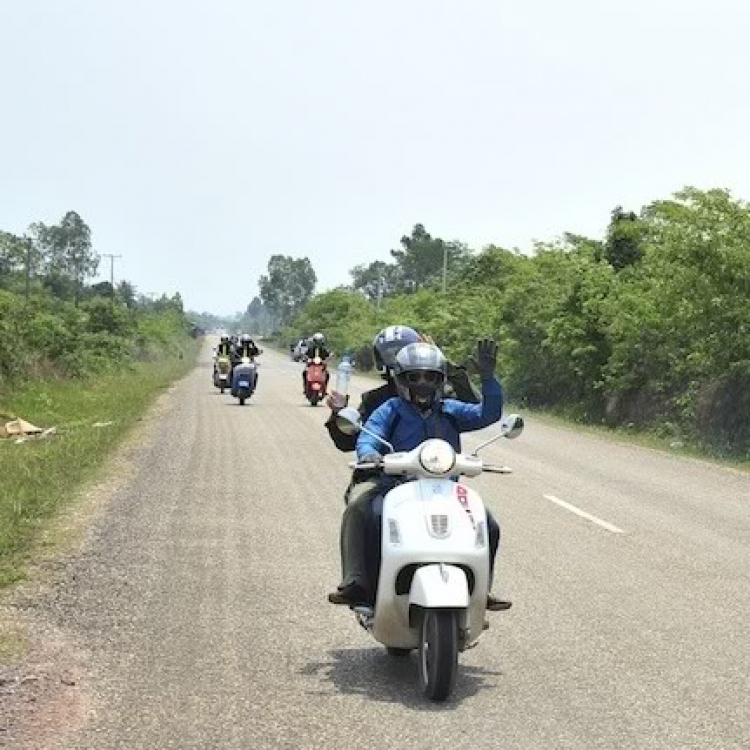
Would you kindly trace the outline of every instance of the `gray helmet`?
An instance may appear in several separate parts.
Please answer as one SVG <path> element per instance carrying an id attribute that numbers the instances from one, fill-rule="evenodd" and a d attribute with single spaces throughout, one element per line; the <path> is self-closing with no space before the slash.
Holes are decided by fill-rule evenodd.
<path id="1" fill-rule="evenodd" d="M 389 326 L 378 333 L 373 342 L 373 350 L 376 367 L 382 374 L 386 375 L 395 368 L 397 354 L 405 347 L 420 340 L 417 332 L 412 328 L 405 326 Z"/>
<path id="2" fill-rule="evenodd" d="M 447 367 L 447 361 L 439 348 L 431 344 L 420 342 L 407 345 L 397 353 L 394 371 L 396 384 L 400 396 L 414 405 L 419 409 L 425 411 L 430 409 L 439 399 L 442 393 L 446 377 Z"/>
<path id="3" fill-rule="evenodd" d="M 252 337 L 248 334 L 243 334 L 240 338 L 241 343 L 248 343 L 252 341 Z"/>
<path id="4" fill-rule="evenodd" d="M 321 346 L 325 344 L 325 336 L 321 333 L 317 332 L 312 337 L 312 341 L 314 345 Z"/>

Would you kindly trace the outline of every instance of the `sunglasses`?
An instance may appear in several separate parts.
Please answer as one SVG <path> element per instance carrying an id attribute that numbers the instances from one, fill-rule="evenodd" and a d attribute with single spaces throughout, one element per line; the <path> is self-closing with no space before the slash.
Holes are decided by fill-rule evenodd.
<path id="1" fill-rule="evenodd" d="M 413 371 L 411 372 L 405 373 L 405 380 L 410 385 L 416 385 L 422 382 L 431 385 L 436 385 L 443 380 L 442 374 L 434 371 Z"/>

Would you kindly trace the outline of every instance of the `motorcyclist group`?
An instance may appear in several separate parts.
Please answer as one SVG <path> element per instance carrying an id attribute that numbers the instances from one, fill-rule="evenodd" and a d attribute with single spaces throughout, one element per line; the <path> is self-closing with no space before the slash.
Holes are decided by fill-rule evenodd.
<path id="1" fill-rule="evenodd" d="M 373 344 L 374 362 L 384 381 L 383 385 L 364 393 L 358 408 L 366 429 L 358 437 L 342 432 L 335 417 L 348 402 L 348 396 L 333 391 L 328 398 L 331 415 L 324 425 L 338 451 L 356 452 L 358 463 L 375 464 L 382 458 L 383 445 L 373 435 L 392 444 L 396 451 L 410 451 L 428 438 L 443 438 L 460 453 L 462 433 L 481 429 L 501 420 L 503 397 L 501 386 L 496 376 L 497 348 L 493 340 L 484 339 L 478 342 L 472 366 L 481 381 L 481 395 L 473 386 L 466 366 L 450 363 L 432 340 L 409 327 L 396 325 L 385 328 L 376 335 Z M 342 577 L 339 586 L 327 597 L 331 603 L 354 606 L 372 603 L 374 597 L 377 545 L 371 532 L 377 521 L 373 512 L 377 500 L 394 486 L 394 478 L 372 471 L 355 469 L 345 495 L 346 506 L 343 514 L 340 535 Z M 316 361 L 326 364 L 333 354 L 321 332 L 292 347 L 294 360 L 299 356 L 306 365 L 302 374 L 303 392 L 307 393 L 307 375 L 309 364 Z M 249 335 L 237 337 L 222 336 L 216 353 L 230 356 L 233 367 L 245 356 L 253 358 L 261 352 Z M 487 509 L 491 585 L 500 539 L 500 525 Z M 507 610 L 513 605 L 489 593 L 486 608 L 491 611 Z M 326 393 L 330 376 L 326 374 Z"/>
<path id="2" fill-rule="evenodd" d="M 230 386 L 233 397 L 238 394 L 235 385 L 236 374 L 238 374 L 247 366 L 248 371 L 252 373 L 253 380 L 247 393 L 240 400 L 240 404 L 244 403 L 244 398 L 254 391 L 258 383 L 257 369 L 254 363 L 256 357 L 260 355 L 262 351 L 249 334 L 234 335 L 222 334 L 219 343 L 215 349 L 213 376 L 214 384 L 220 388 L 223 394 L 226 386 Z"/>
<path id="3" fill-rule="evenodd" d="M 215 349 L 215 356 L 229 356 L 234 365 L 245 357 L 254 358 L 262 352 L 257 346 L 252 338 L 249 334 L 234 335 L 222 334 L 218 345 Z"/>

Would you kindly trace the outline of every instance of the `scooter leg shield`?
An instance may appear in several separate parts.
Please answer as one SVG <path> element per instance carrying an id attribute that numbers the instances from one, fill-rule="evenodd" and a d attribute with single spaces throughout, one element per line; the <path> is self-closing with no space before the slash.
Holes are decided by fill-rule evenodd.
<path id="1" fill-rule="evenodd" d="M 469 607 L 470 599 L 468 581 L 465 573 L 461 568 L 447 564 L 432 564 L 419 567 L 415 572 L 410 589 L 409 605 L 427 608 L 438 608 L 463 609 Z"/>

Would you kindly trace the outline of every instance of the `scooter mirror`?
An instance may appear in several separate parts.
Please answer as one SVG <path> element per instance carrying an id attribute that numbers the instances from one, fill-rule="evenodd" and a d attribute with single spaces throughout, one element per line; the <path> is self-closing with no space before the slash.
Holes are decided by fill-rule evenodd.
<path id="1" fill-rule="evenodd" d="M 347 435 L 356 435 L 362 428 L 360 412 L 356 408 L 350 407 L 345 407 L 338 412 L 336 416 L 336 424 L 340 431 Z"/>
<path id="2" fill-rule="evenodd" d="M 503 419 L 501 422 L 501 434 L 508 439 L 513 439 L 519 437 L 524 428 L 524 420 L 519 414 L 511 414 Z"/>
<path id="3" fill-rule="evenodd" d="M 480 451 L 504 437 L 508 439 L 513 439 L 519 437 L 524 427 L 524 420 L 520 415 L 512 414 L 500 420 L 500 434 L 494 436 L 488 440 L 482 443 L 474 450 L 473 455 L 477 456 Z"/>

